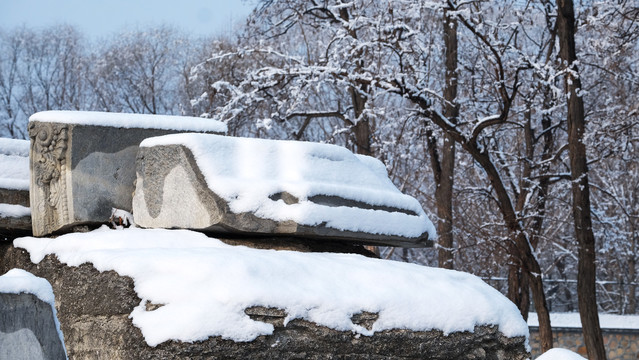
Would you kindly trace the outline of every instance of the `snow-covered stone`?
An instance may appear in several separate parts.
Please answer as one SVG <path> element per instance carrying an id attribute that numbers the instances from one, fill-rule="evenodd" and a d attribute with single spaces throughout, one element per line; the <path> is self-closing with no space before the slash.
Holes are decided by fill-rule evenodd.
<path id="1" fill-rule="evenodd" d="M 29 175 L 29 140 L 21 140 L 4 138 L 0 138 L 0 177 L 0 203 L 19 204 L 24 206 L 28 206 Z"/>
<path id="2" fill-rule="evenodd" d="M 0 359 L 66 359 L 64 340 L 57 317 L 54 302 L 54 296 L 52 288 L 47 280 L 35 276 L 21 269 L 12 269 L 0 277 Z"/>
<path id="3" fill-rule="evenodd" d="M 17 233 L 25 235 L 31 232 L 31 220 L 29 206 L 29 140 L 23 140 L 0 138 L 0 233 L 5 234 L 11 233 L 12 234 Z"/>
<path id="4" fill-rule="evenodd" d="M 417 200 L 400 192 L 391 182 L 382 163 L 374 158 L 356 155 L 342 147 L 327 144 L 230 137 L 205 134 L 177 134 L 146 139 L 141 143 L 137 163 L 137 181 L 133 204 L 134 221 L 143 227 L 162 228 L 183 228 L 207 231 L 261 234 L 275 234 L 342 239 L 396 246 L 427 246 L 435 237 L 435 229 Z"/>
<path id="5" fill-rule="evenodd" d="M 135 178 L 135 160 L 139 143 L 147 137 L 186 131 L 203 131 L 219 133 L 226 131 L 226 126 L 214 120 L 197 118 L 92 112 L 48 111 L 32 115 L 29 122 L 31 178 L 30 185 L 30 198 L 34 235 L 41 236 L 81 225 L 106 223 L 109 219 L 113 208 L 131 211 L 131 202 Z"/>
<path id="6" fill-rule="evenodd" d="M 236 341 L 250 341 L 261 335 L 272 334 L 272 325 L 249 319 L 243 311 L 248 307 L 259 306 L 283 309 L 288 313 L 287 321 L 302 318 L 333 329 L 353 332 L 368 336 L 380 331 L 399 328 L 420 331 L 437 329 L 446 334 L 462 331 L 471 331 L 478 325 L 496 326 L 507 337 L 528 336 L 528 328 L 514 304 L 497 291 L 473 275 L 460 272 L 347 254 L 305 253 L 290 251 L 261 250 L 230 245 L 193 231 L 132 228 L 114 231 L 104 227 L 93 232 L 68 234 L 55 238 L 22 238 L 14 240 L 14 246 L 27 249 L 33 263 L 39 263 L 48 254 L 53 254 L 66 265 L 77 266 L 88 262 L 101 271 L 115 270 L 119 275 L 132 277 L 141 302 L 131 313 L 133 324 L 140 328 L 148 343 L 153 346 L 169 340 L 198 341 L 213 335 Z M 378 313 L 378 317 L 370 329 L 354 324 L 351 320 L 352 315 L 363 311 Z M 144 305 L 148 302 L 163 305 L 160 309 L 151 311 Z"/>
<path id="7" fill-rule="evenodd" d="M 61 319 L 71 358 L 115 357 L 143 359 L 175 357 L 212 358 L 305 358 L 347 357 L 352 359 L 415 358 L 449 359 L 488 358 L 527 359 L 526 344 L 528 329 L 516 307 L 502 295 L 475 276 L 464 273 L 348 254 L 304 253 L 289 251 L 261 250 L 229 245 L 193 231 L 131 228 L 111 231 L 105 227 L 92 232 L 68 234 L 55 238 L 18 238 L 3 260 L 26 268 L 50 279 L 60 299 Z"/>

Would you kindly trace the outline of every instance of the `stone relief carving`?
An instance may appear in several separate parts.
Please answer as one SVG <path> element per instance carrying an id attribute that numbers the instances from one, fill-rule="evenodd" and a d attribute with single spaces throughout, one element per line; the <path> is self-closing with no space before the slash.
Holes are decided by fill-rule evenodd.
<path id="1" fill-rule="evenodd" d="M 69 218 L 66 194 L 66 178 L 65 174 L 67 170 L 66 155 L 68 144 L 68 125 L 35 122 L 29 124 L 29 133 L 31 140 L 31 165 L 32 176 L 31 205 L 34 209 L 33 224 L 34 235 L 48 233 L 57 229 L 56 224 L 65 223 Z"/>

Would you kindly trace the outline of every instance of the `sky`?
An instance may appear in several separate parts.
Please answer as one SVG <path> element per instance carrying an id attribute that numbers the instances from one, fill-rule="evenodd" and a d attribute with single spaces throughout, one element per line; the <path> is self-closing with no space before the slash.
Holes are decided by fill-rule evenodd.
<path id="1" fill-rule="evenodd" d="M 91 39 L 106 37 L 121 30 L 128 29 L 134 30 L 156 25 L 168 24 L 195 36 L 205 36 L 230 32 L 237 23 L 244 20 L 254 5 L 255 1 L 236 0 L 45 0 L 0 0 L 0 28 L 6 30 L 24 25 L 33 28 L 40 28 L 56 24 L 66 24 L 73 25 Z"/>

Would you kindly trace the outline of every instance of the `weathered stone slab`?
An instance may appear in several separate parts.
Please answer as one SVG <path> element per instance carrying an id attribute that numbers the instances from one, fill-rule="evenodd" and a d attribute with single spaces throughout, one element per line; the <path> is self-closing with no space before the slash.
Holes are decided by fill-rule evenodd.
<path id="1" fill-rule="evenodd" d="M 108 221 L 113 208 L 131 211 L 131 199 L 134 188 L 135 174 L 135 159 L 140 141 L 148 137 L 187 131 L 223 133 L 226 129 L 224 124 L 208 119 L 166 116 L 88 112 L 48 111 L 35 114 L 30 118 L 29 133 L 31 140 L 30 158 L 31 180 L 30 202 L 33 210 L 33 235 L 38 236 L 64 231 L 78 225 L 99 224 Z"/>
<path id="2" fill-rule="evenodd" d="M 48 359 L 66 359 L 66 353 L 53 307 L 53 295 L 51 287 L 44 279 L 38 278 L 21 270 L 16 269 L 0 277 L 0 359 L 15 360 L 23 359 L 27 360 Z M 43 290 L 39 288 L 41 281 L 49 287 L 43 291 L 49 293 L 51 302 L 45 302 L 41 298 Z M 34 294 L 29 292 L 36 292 L 41 294 Z"/>
<path id="3" fill-rule="evenodd" d="M 0 138 L 0 203 L 11 204 L 16 204 L 29 207 L 29 141 L 16 139 Z"/>
<path id="4" fill-rule="evenodd" d="M 260 336 L 251 342 L 235 342 L 218 336 L 195 342 L 169 341 L 153 347 L 147 345 L 141 332 L 132 322 L 129 315 L 141 301 L 134 290 L 134 283 L 131 278 L 119 275 L 113 271 L 98 272 L 89 262 L 76 267 L 64 265 L 53 255 L 48 255 L 38 265 L 31 263 L 29 254 L 21 249 L 9 247 L 4 258 L 0 249 L 0 266 L 22 267 L 39 276 L 47 278 L 54 288 L 59 305 L 59 317 L 69 357 L 73 359 L 215 359 L 390 359 L 395 358 L 410 359 L 457 360 L 484 359 L 507 360 L 520 360 L 529 359 L 525 337 L 506 337 L 494 326 L 477 326 L 473 332 L 456 332 L 445 334 L 440 330 L 416 331 L 397 329 L 378 332 L 371 336 L 362 336 L 349 331 L 338 331 L 301 319 L 286 322 L 287 312 L 280 309 L 260 307 L 250 307 L 244 310 L 251 319 L 273 324 L 274 330 L 271 335 Z M 353 315 L 352 320 L 363 327 L 369 328 L 377 319 L 377 314 L 364 312 Z M 150 312 L 157 307 L 147 303 Z"/>
<path id="5" fill-rule="evenodd" d="M 31 233 L 31 220 L 29 208 L 29 140 L 23 140 L 0 138 L 0 241 L 4 237 L 16 234 L 24 235 Z"/>
<path id="6" fill-rule="evenodd" d="M 434 228 L 418 202 L 412 197 L 402 194 L 391 182 L 382 163 L 370 157 L 356 156 L 344 148 L 326 144 L 239 138 L 198 134 L 179 134 L 147 139 L 141 145 L 137 160 L 137 181 L 133 204 L 133 214 L 137 225 L 152 228 L 184 228 L 210 232 L 226 233 L 301 236 L 410 247 L 428 246 L 435 235 Z"/>

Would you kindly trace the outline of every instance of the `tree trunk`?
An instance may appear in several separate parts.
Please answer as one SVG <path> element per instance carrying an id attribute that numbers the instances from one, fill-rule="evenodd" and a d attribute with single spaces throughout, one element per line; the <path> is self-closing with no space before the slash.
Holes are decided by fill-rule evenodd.
<path id="1" fill-rule="evenodd" d="M 636 313 L 636 275 L 636 259 L 635 261 L 636 252 L 637 238 L 636 231 L 633 231 L 633 238 L 631 246 L 631 253 L 629 254 L 628 267 L 629 268 L 628 275 L 629 280 L 628 301 L 628 308 L 627 313 L 632 314 Z"/>
<path id="2" fill-rule="evenodd" d="M 510 254 L 517 257 L 522 265 L 523 271 L 527 272 L 536 312 L 538 313 L 539 327 L 540 343 L 543 353 L 553 347 L 553 341 L 549 313 L 544 292 L 541 274 L 542 274 L 540 266 L 532 251 L 532 247 L 521 222 L 517 215 L 510 197 L 501 178 L 497 169 L 487 153 L 483 149 L 479 149 L 476 144 L 468 143 L 461 143 L 464 147 L 482 167 L 486 173 L 491 183 L 497 199 L 499 207 L 510 234 L 512 234 L 514 242 L 513 247 L 509 250 Z"/>
<path id="3" fill-rule="evenodd" d="M 568 136 L 572 182 L 573 208 L 575 235 L 579 246 L 578 257 L 578 301 L 584 339 L 589 359 L 594 360 L 607 359 L 598 317 L 595 282 L 596 278 L 595 253 L 595 240 L 592 228 L 590 205 L 588 171 L 585 145 L 583 141 L 585 126 L 585 117 L 583 100 L 580 94 L 581 84 L 577 68 L 574 63 L 577 59 L 574 36 L 576 31 L 574 16 L 574 8 L 572 0 L 556 0 L 557 6 L 557 28 L 560 45 L 560 58 L 571 70 L 566 74 L 565 85 L 568 92 Z"/>
<path id="4" fill-rule="evenodd" d="M 452 206 L 455 154 L 455 142 L 449 135 L 445 133 L 443 146 L 441 150 L 441 160 L 439 164 L 439 173 L 436 177 L 436 185 L 435 196 L 438 218 L 438 263 L 441 268 L 453 269 L 453 210 Z M 457 55 L 458 40 L 457 35 L 457 19 L 446 11 L 444 15 L 445 72 L 444 105 L 444 115 L 455 124 L 460 111 L 456 102 L 457 94 L 457 68 L 458 64 Z"/>

